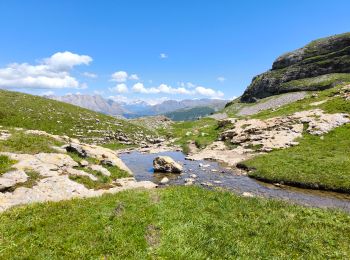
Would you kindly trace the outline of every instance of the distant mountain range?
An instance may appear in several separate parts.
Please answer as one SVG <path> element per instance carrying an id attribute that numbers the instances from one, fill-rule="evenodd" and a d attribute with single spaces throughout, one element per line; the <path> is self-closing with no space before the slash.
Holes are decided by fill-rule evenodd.
<path id="1" fill-rule="evenodd" d="M 188 99 L 179 101 L 175 100 L 166 100 L 161 103 L 153 105 L 141 100 L 128 103 L 121 101 L 119 102 L 115 100 L 106 99 L 99 95 L 92 95 L 70 94 L 63 96 L 57 96 L 51 95 L 43 97 L 68 103 L 89 109 L 95 111 L 115 116 L 122 116 L 126 118 L 135 118 L 145 116 L 150 116 L 170 113 L 179 110 L 190 109 L 198 107 L 206 107 L 212 109 L 209 111 L 216 111 L 222 109 L 229 100 L 209 99 L 208 98 L 202 99 Z"/>

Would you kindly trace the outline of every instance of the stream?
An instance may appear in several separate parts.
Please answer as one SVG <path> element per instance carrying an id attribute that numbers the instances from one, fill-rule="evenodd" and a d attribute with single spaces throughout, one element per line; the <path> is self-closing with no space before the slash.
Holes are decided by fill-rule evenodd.
<path id="1" fill-rule="evenodd" d="M 350 212 L 350 195 L 332 192 L 306 189 L 296 188 L 287 186 L 279 187 L 261 182 L 244 175 L 240 175 L 236 173 L 231 169 L 216 162 L 204 160 L 198 161 L 185 160 L 185 155 L 181 152 L 173 152 L 173 151 L 154 154 L 142 153 L 133 150 L 133 152 L 125 153 L 119 155 L 123 161 L 133 172 L 137 181 L 151 181 L 157 184 L 166 176 L 169 180 L 168 185 L 185 185 L 185 178 L 190 178 L 190 175 L 196 174 L 194 185 L 201 185 L 209 188 L 220 187 L 238 194 L 242 194 L 248 196 L 254 196 L 277 199 L 283 200 L 302 205 L 324 208 L 337 208 L 345 211 Z M 159 155 L 169 156 L 183 165 L 184 170 L 182 174 L 175 174 L 153 173 L 153 159 Z"/>

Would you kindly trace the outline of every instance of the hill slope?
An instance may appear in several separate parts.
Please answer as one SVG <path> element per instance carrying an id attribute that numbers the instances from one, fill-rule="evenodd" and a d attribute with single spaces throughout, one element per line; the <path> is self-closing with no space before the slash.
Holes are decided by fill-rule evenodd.
<path id="1" fill-rule="evenodd" d="M 196 107 L 194 108 L 186 109 L 182 109 L 171 112 L 166 113 L 165 116 L 169 118 L 174 121 L 187 121 L 196 120 L 197 118 L 210 115 L 210 114 L 215 112 L 215 110 L 213 108 L 209 107 Z"/>
<path id="2" fill-rule="evenodd" d="M 333 86 L 335 82 L 339 83 L 350 78 L 350 62 L 350 33 L 346 33 L 316 40 L 302 48 L 285 54 L 276 59 L 272 65 L 272 69 L 253 78 L 252 82 L 241 97 L 241 102 L 253 102 L 258 99 L 286 92 L 310 90 L 320 90 L 329 88 Z"/>
<path id="3" fill-rule="evenodd" d="M 69 104 L 36 96 L 15 92 L 0 90 L 0 125 L 8 127 L 21 127 L 21 128 L 42 130 L 52 134 L 66 135 L 80 139 L 86 142 L 104 143 L 116 140 L 122 136 L 131 141 L 139 141 L 146 138 L 146 135 L 152 135 L 152 132 L 142 127 L 137 126 L 127 121 L 119 119 Z"/>
<path id="4" fill-rule="evenodd" d="M 122 108 L 120 104 L 111 100 L 107 100 L 102 97 L 103 96 L 97 95 L 83 95 L 71 94 L 73 95 L 57 96 L 45 96 L 48 98 L 67 103 L 82 107 L 91 110 L 115 116 L 118 115 L 123 115 L 126 111 Z"/>
<path id="5" fill-rule="evenodd" d="M 164 101 L 158 104 L 153 105 L 141 100 L 137 100 L 127 103 L 121 100 L 116 100 L 106 99 L 98 95 L 68 94 L 70 95 L 58 96 L 51 95 L 46 97 L 55 100 L 64 102 L 106 114 L 116 116 L 123 116 L 127 118 L 134 118 L 158 115 L 175 111 L 181 109 L 188 109 L 198 107 L 209 107 L 215 110 L 222 109 L 228 101 L 226 100 L 202 98 L 202 99 L 169 100 Z"/>

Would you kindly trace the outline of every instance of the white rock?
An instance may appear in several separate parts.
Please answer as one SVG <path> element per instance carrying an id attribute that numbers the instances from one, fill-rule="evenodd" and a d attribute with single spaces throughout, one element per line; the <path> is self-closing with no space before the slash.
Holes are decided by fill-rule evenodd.
<path id="1" fill-rule="evenodd" d="M 177 173 L 181 173 L 183 169 L 181 165 L 173 160 L 171 157 L 167 156 L 158 156 L 153 160 L 153 164 L 154 170 L 158 172 Z"/>
<path id="2" fill-rule="evenodd" d="M 162 178 L 163 179 L 159 182 L 162 184 L 165 184 L 169 182 L 169 179 L 166 177 Z"/>
<path id="3" fill-rule="evenodd" d="M 11 171 L 1 175 L 0 180 L 0 191 L 5 189 L 10 188 L 14 186 L 19 183 L 23 183 L 27 181 L 28 177 L 23 170 L 14 170 L 12 171 Z"/>
<path id="4" fill-rule="evenodd" d="M 248 192 L 243 192 L 242 196 L 245 197 L 254 197 L 254 195 L 252 193 Z"/>

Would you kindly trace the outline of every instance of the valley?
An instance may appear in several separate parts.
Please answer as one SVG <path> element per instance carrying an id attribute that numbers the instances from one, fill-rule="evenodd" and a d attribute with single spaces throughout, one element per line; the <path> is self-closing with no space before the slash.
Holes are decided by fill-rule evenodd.
<path id="1" fill-rule="evenodd" d="M 350 113 L 350 68 L 348 63 L 350 34 L 346 33 L 314 41 L 302 48 L 278 57 L 269 71 L 255 77 L 242 96 L 229 102 L 217 99 L 171 100 L 152 106 L 142 104 L 135 111 L 98 96 L 69 95 L 64 98 L 42 97 L 0 89 L 0 257 L 8 260 L 15 255 L 19 258 L 78 258 L 188 259 L 273 258 L 283 259 L 298 258 L 329 258 L 346 259 L 350 257 Z M 171 164 L 177 167 L 176 171 L 155 172 L 155 161 L 158 156 L 168 156 Z"/>

